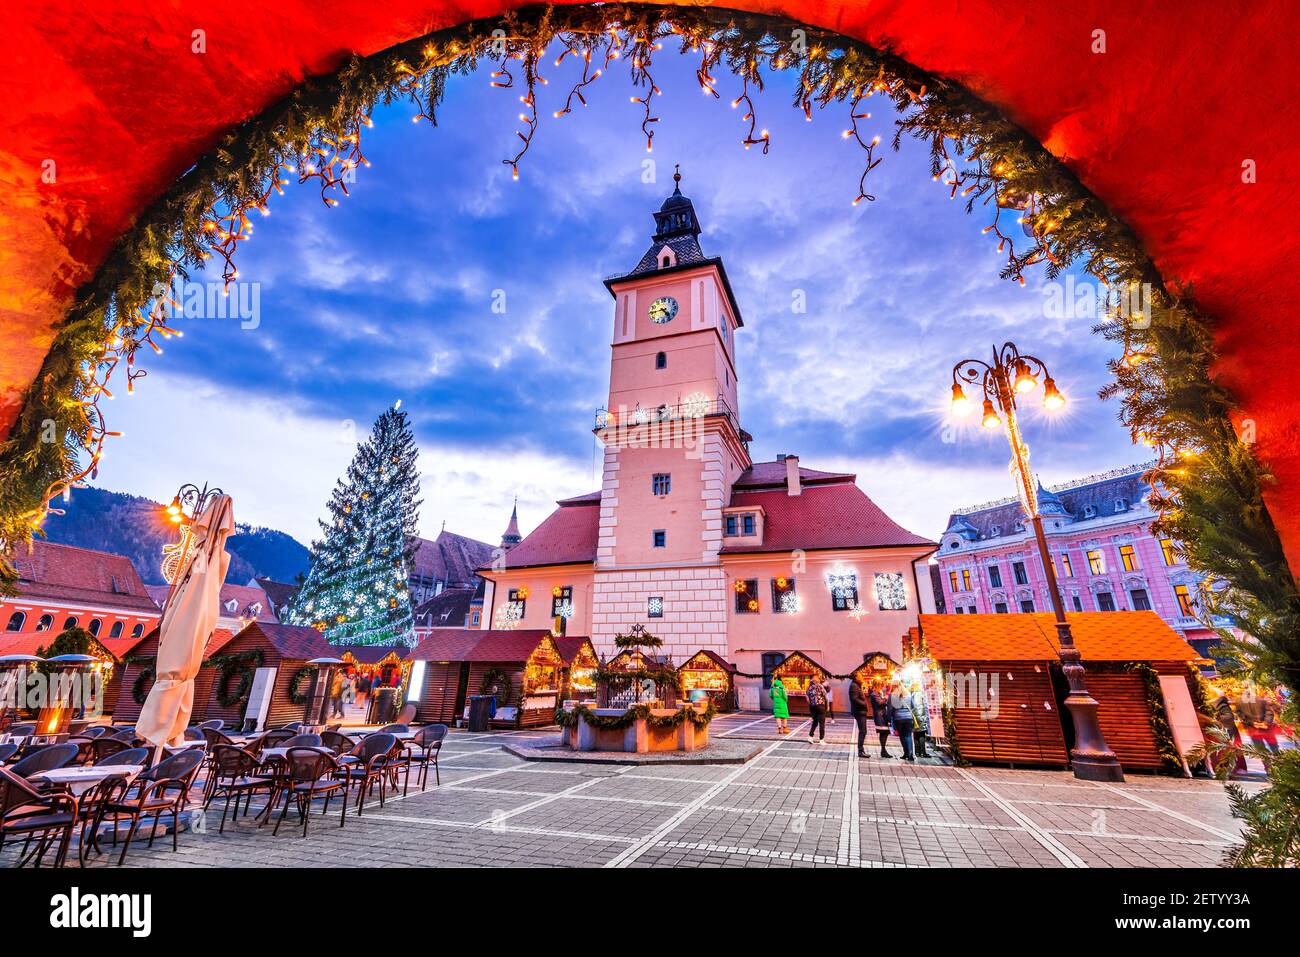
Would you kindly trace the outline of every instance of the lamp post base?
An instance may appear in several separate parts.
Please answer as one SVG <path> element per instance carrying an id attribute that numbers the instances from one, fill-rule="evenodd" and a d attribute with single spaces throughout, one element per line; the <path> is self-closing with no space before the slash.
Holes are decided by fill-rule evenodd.
<path id="1" fill-rule="evenodd" d="M 1070 714 L 1075 733 L 1075 747 L 1070 751 L 1072 769 L 1076 778 L 1083 780 L 1118 783 L 1124 781 L 1124 774 L 1116 755 L 1106 745 L 1097 722 L 1098 702 L 1085 692 L 1073 692 L 1065 699 L 1065 706 Z"/>

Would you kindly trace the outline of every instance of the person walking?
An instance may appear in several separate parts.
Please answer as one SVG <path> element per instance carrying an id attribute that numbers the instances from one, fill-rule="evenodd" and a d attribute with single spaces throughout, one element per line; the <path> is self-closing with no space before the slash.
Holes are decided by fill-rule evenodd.
<path id="1" fill-rule="evenodd" d="M 869 696 L 869 701 L 872 711 L 873 722 L 879 737 L 881 758 L 892 758 L 887 749 L 887 742 L 890 732 L 891 720 L 889 696 L 886 691 L 882 680 L 877 678 L 872 680 L 872 690 Z"/>
<path id="2" fill-rule="evenodd" d="M 920 757 L 928 757 L 927 740 L 929 724 L 928 703 L 920 682 L 913 680 L 910 691 L 910 701 L 915 722 L 913 733 L 915 756 Z"/>
<path id="3" fill-rule="evenodd" d="M 773 676 L 769 690 L 769 694 L 772 704 L 773 715 L 776 720 L 778 734 L 789 734 L 788 724 L 789 712 L 787 692 L 783 682 L 779 676 Z"/>
<path id="4" fill-rule="evenodd" d="M 854 678 L 850 678 L 849 695 L 849 706 L 851 716 L 857 727 L 857 756 L 864 759 L 869 756 L 865 750 L 865 744 L 869 717 L 871 712 L 871 704 L 862 684 Z"/>
<path id="5" fill-rule="evenodd" d="M 826 722 L 827 700 L 826 686 L 814 676 L 810 679 L 805 692 L 811 718 L 811 722 L 809 730 L 809 744 L 824 744 Z M 819 737 L 814 737 L 819 731 Z"/>
<path id="6" fill-rule="evenodd" d="M 900 681 L 895 684 L 891 692 L 889 700 L 893 726 L 903 748 L 903 759 L 911 763 L 915 760 L 913 735 L 915 724 L 910 695 Z"/>
<path id="7" fill-rule="evenodd" d="M 343 676 L 341 672 L 335 671 L 331 681 L 330 692 L 330 717 L 344 717 L 342 698 L 343 694 Z"/>

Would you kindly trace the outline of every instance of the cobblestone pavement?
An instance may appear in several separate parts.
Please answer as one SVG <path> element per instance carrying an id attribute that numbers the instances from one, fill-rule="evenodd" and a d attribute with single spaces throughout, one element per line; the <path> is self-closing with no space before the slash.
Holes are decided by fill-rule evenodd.
<path id="1" fill-rule="evenodd" d="M 326 817 L 313 816 L 306 839 L 289 815 L 278 837 L 243 816 L 218 836 L 219 801 L 203 829 L 180 834 L 180 852 L 172 853 L 169 836 L 149 850 L 139 838 L 127 858 L 127 867 L 444 866 L 661 866 L 1038 867 L 1215 866 L 1237 833 L 1222 786 L 1213 781 L 1130 775 L 1122 786 L 1079 782 L 1066 772 L 957 767 L 855 757 L 846 717 L 837 721 L 824 746 L 809 745 L 793 719 L 791 736 L 776 736 L 769 720 L 756 715 L 727 715 L 715 721 L 714 734 L 762 739 L 761 755 L 745 765 L 611 766 L 528 763 L 501 750 L 501 741 L 547 733 L 450 734 L 442 756 L 442 786 L 369 804 L 360 818 L 350 808 L 345 828 L 339 828 L 337 802 Z M 5 848 L 0 866 L 14 867 L 16 851 Z M 110 867 L 116 856 L 105 855 L 87 866 Z"/>

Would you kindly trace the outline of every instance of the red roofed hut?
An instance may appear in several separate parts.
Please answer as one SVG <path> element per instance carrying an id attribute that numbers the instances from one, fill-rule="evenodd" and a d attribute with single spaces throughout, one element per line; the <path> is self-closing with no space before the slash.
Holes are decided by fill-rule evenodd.
<path id="1" fill-rule="evenodd" d="M 812 679 L 824 683 L 828 681 L 831 673 L 803 652 L 795 651 L 772 670 L 772 677 L 780 677 L 787 691 L 788 706 L 791 714 L 806 715 L 810 714 L 805 691 Z"/>
<path id="2" fill-rule="evenodd" d="M 599 657 L 589 637 L 554 636 L 554 641 L 566 663 L 567 679 L 564 683 L 564 698 L 576 700 L 596 700 L 596 673 L 599 666 Z"/>
<path id="3" fill-rule="evenodd" d="M 703 649 L 685 661 L 678 669 L 681 679 L 683 693 L 689 700 L 692 692 L 701 692 L 713 701 L 718 712 L 736 711 L 736 699 L 734 681 L 735 667 L 715 652 Z"/>
<path id="4" fill-rule="evenodd" d="M 303 718 L 315 668 L 306 662 L 319 657 L 338 657 L 337 651 L 315 628 L 260 621 L 254 621 L 247 625 L 209 658 L 215 673 L 204 711 L 206 719 L 221 718 L 228 726 L 239 726 L 244 719 L 257 668 L 272 668 L 276 671 L 263 727 L 272 727 Z"/>
<path id="5" fill-rule="evenodd" d="M 469 692 L 469 663 L 466 656 L 482 635 L 482 631 L 457 628 L 435 628 L 409 653 L 408 658 L 412 664 L 407 700 L 417 705 L 416 720 L 422 723 L 454 724 L 464 713 Z"/>
<path id="6" fill-rule="evenodd" d="M 119 679 L 115 674 L 114 679 L 121 689 L 116 696 L 116 706 L 112 712 L 114 723 L 120 724 L 136 722 L 155 678 L 155 668 L 160 636 L 159 628 L 154 628 L 124 657 Z M 235 636 L 229 630 L 217 627 L 209 638 L 204 651 L 204 663 L 195 677 L 194 705 L 191 715 L 191 722 L 200 722 L 208 719 L 207 708 L 213 683 L 218 672 L 209 662 L 210 657 L 218 653 Z"/>
<path id="7" fill-rule="evenodd" d="M 1068 687 L 1060 667 L 1054 615 L 1045 613 L 1005 615 L 921 615 L 919 628 L 904 639 L 906 657 L 927 667 L 927 681 L 939 683 L 949 694 L 943 716 L 949 744 L 958 760 L 1023 765 L 1067 766 L 1074 731 L 1063 706 Z M 1125 770 L 1184 770 L 1170 731 L 1167 695 L 1178 695 L 1177 708 L 1202 707 L 1198 678 L 1192 666 L 1199 654 L 1152 611 L 1067 613 L 1073 637 L 1085 665 L 1087 691 L 1099 704 L 1098 721 L 1105 739 Z M 1181 676 L 1188 693 L 1183 698 L 1179 684 L 1162 688 L 1161 677 Z"/>

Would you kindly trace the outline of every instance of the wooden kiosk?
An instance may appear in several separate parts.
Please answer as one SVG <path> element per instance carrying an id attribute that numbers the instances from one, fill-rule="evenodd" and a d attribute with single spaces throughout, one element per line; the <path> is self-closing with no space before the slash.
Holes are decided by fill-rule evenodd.
<path id="1" fill-rule="evenodd" d="M 943 714 L 946 736 L 955 761 L 1067 767 L 1073 730 L 1063 704 L 1068 689 L 1059 662 L 1055 621 L 1050 613 L 1006 615 L 921 615 L 918 633 L 905 639 L 905 657 L 922 665 L 949 695 Z M 1152 611 L 1067 613 L 1073 638 L 1085 665 L 1087 690 L 1099 703 L 1098 720 L 1103 734 L 1125 770 L 1185 772 L 1170 730 L 1170 710 L 1182 718 L 1180 728 L 1193 725 L 1198 693 L 1191 666 L 1200 655 Z"/>
<path id="2" fill-rule="evenodd" d="M 687 700 L 695 700 L 702 695 L 713 701 L 718 712 L 736 711 L 736 697 L 734 681 L 735 667 L 711 650 L 703 649 L 691 657 L 678 668 L 683 693 Z"/>
<path id="3" fill-rule="evenodd" d="M 566 662 L 567 671 L 563 694 L 565 700 L 585 701 L 594 702 L 596 697 L 596 676 L 599 666 L 599 658 L 591 641 L 586 637 L 576 637 L 560 636 L 554 639 L 556 645 Z"/>
<path id="4" fill-rule="evenodd" d="M 803 652 L 796 651 L 792 653 L 773 669 L 772 677 L 780 677 L 786 689 L 789 710 L 792 715 L 809 715 L 810 711 L 807 703 L 806 690 L 810 682 L 814 679 L 825 684 L 831 674 Z"/>
<path id="5" fill-rule="evenodd" d="M 160 638 L 159 629 L 155 628 L 141 639 L 140 643 L 126 656 L 120 669 L 121 677 L 113 711 L 114 724 L 132 724 L 138 719 L 155 677 L 156 660 Z M 216 628 L 206 644 L 203 657 L 204 661 L 196 677 L 191 722 L 201 722 L 208 719 L 207 708 L 218 671 L 208 660 L 219 652 L 235 636 L 224 628 Z"/>

